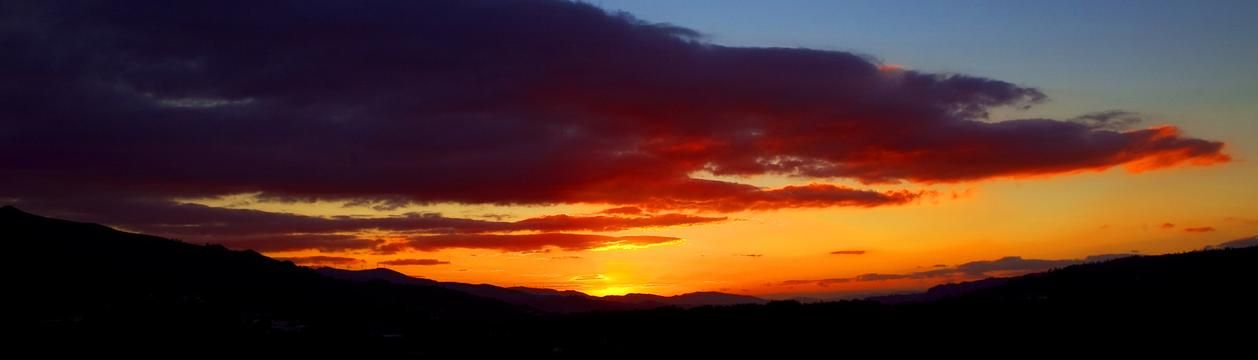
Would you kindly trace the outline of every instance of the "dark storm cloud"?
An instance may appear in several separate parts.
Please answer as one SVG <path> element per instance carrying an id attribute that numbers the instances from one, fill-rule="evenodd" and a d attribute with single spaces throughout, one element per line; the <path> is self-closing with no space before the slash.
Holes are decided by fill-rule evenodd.
<path id="1" fill-rule="evenodd" d="M 557 1 L 343 1 L 271 2 L 239 1 L 7 2 L 2 17 L 5 81 L 0 113 L 4 121 L 0 157 L 7 195 L 30 197 L 69 186 L 146 192 L 158 196 L 258 192 L 277 197 L 490 203 L 608 202 L 727 211 L 795 207 L 896 205 L 913 196 L 822 186 L 766 190 L 729 183 L 688 180 L 687 174 L 700 169 L 720 174 L 790 174 L 884 181 L 949 182 L 1008 176 L 1049 174 L 1126 165 L 1137 169 L 1225 161 L 1221 143 L 1181 136 L 1173 127 L 1115 132 L 1098 126 L 1113 115 L 1088 115 L 1082 122 L 1033 119 L 991 122 L 984 118 L 991 107 L 1032 105 L 1045 99 L 1036 89 L 985 78 L 890 69 L 852 53 L 803 49 L 727 47 L 706 43 L 689 29 L 648 23 L 583 4 Z"/>

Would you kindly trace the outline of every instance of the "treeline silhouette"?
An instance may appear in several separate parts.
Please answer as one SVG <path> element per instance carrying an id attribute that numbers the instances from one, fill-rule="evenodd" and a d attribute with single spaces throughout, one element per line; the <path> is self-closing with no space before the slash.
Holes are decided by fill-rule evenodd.
<path id="1" fill-rule="evenodd" d="M 7 207 L 0 209 L 0 235 L 11 250 L 9 324 L 22 344 L 45 356 L 154 353 L 171 356 L 234 355 L 300 357 L 371 357 L 413 358 L 483 355 L 589 357 L 758 355 L 778 358 L 790 354 L 937 354 L 964 349 L 992 352 L 997 345 L 1041 353 L 1064 353 L 1090 346 L 1131 349 L 1210 343 L 1209 350 L 1253 341 L 1258 248 L 1220 249 L 1159 256 L 1139 256 L 1033 274 L 928 299 L 889 301 L 848 301 L 806 304 L 786 300 L 759 304 L 555 314 L 436 286 L 339 279 L 250 251 L 237 251 L 118 231 L 103 226 L 40 217 Z"/>

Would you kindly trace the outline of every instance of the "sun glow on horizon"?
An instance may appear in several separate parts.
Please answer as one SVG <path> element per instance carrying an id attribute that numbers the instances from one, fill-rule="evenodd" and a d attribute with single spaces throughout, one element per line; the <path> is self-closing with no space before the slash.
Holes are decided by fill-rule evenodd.
<path id="1" fill-rule="evenodd" d="M 613 296 L 624 295 L 636 292 L 637 288 L 638 287 L 626 285 L 619 285 L 615 286 L 611 286 L 585 291 L 587 294 L 600 297 L 607 296 Z"/>

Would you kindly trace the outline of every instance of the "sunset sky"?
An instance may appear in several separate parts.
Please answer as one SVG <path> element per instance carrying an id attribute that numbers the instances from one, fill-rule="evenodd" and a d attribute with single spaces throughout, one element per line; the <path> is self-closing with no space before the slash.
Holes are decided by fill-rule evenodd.
<path id="1" fill-rule="evenodd" d="M 0 57 L 0 157 L 0 201 L 40 215 L 107 224 L 126 230 L 255 251 L 307 265 L 357 268 L 385 267 L 434 280 L 578 290 L 596 295 L 717 291 L 770 297 L 848 297 L 922 289 L 935 284 L 1036 271 L 1109 256 L 1187 251 L 1258 234 L 1258 45 L 1258 1 L 609 1 L 450 1 L 375 2 L 131 1 L 112 4 L 5 2 L 0 9 L 0 42 L 9 54 Z"/>

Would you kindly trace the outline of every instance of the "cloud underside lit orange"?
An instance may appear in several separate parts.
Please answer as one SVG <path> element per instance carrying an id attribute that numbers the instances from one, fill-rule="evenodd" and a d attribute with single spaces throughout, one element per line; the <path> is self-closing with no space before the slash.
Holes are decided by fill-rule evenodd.
<path id="1" fill-rule="evenodd" d="M 521 252 L 542 250 L 548 247 L 554 247 L 565 250 L 594 250 L 606 248 L 631 248 L 679 242 L 681 238 L 658 236 L 612 236 L 581 234 L 544 233 L 542 234 L 522 234 L 514 235 L 480 234 L 433 235 L 412 237 L 403 242 L 386 245 L 382 250 L 388 252 L 409 249 L 429 251 L 451 248 L 492 249 L 496 250 Z"/>

